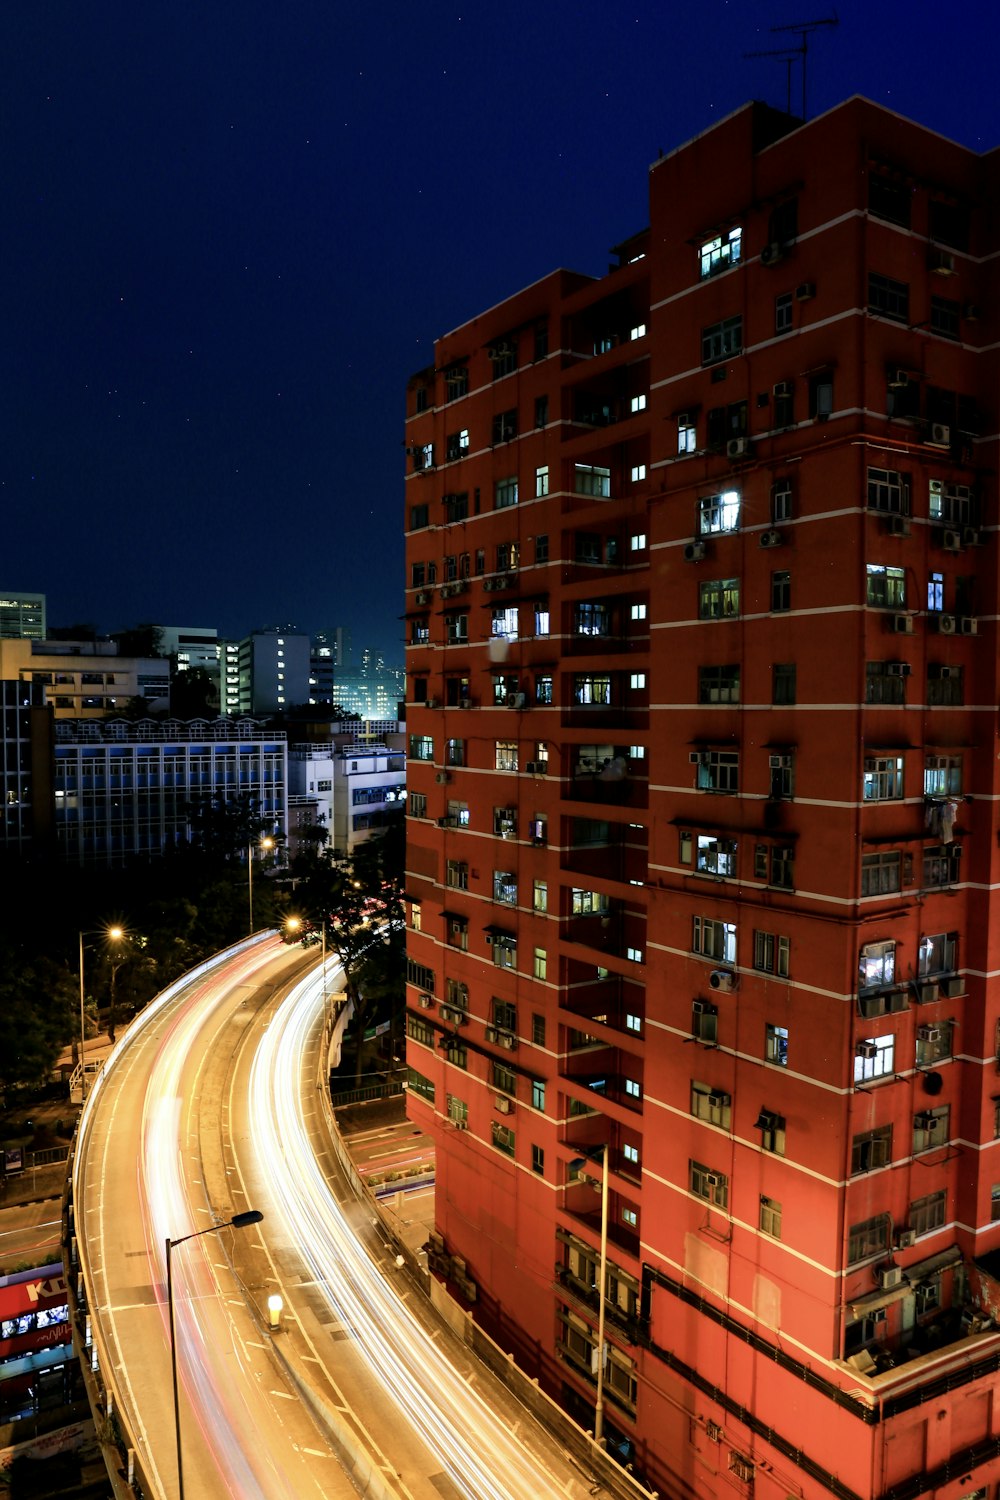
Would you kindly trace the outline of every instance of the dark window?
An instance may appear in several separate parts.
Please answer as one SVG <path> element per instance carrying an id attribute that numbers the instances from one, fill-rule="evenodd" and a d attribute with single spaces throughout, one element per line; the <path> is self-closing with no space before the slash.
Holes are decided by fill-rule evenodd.
<path id="1" fill-rule="evenodd" d="M 517 408 L 495 415 L 492 424 L 492 441 L 494 445 L 512 440 L 518 435 Z"/>
<path id="2" fill-rule="evenodd" d="M 535 428 L 543 428 L 548 424 L 549 416 L 549 403 L 547 394 L 535 398 Z"/>
<path id="3" fill-rule="evenodd" d="M 468 392 L 469 386 L 469 375 L 467 366 L 463 364 L 449 367 L 445 372 L 446 401 L 450 402 L 465 396 Z"/>
<path id="4" fill-rule="evenodd" d="M 933 331 L 952 339 L 958 339 L 960 335 L 960 304 L 956 301 L 932 295 L 930 324 Z"/>
<path id="5" fill-rule="evenodd" d="M 773 663 L 772 668 L 772 704 L 777 705 L 790 705 L 796 703 L 796 663 Z"/>
<path id="6" fill-rule="evenodd" d="M 534 331 L 534 357 L 536 361 L 546 357 L 549 352 L 549 325 L 543 322 L 536 325 Z"/>
<path id="7" fill-rule="evenodd" d="M 866 704 L 901 705 L 905 703 L 905 687 L 906 673 L 898 669 L 904 664 L 894 662 L 870 661 L 866 663 Z"/>
<path id="8" fill-rule="evenodd" d="M 869 211 L 876 216 L 905 227 L 910 225 L 912 192 L 909 185 L 873 171 L 869 177 Z"/>
<path id="9" fill-rule="evenodd" d="M 792 197 L 774 207 L 769 216 L 768 241 L 786 246 L 797 238 L 797 198 Z"/>
<path id="10" fill-rule="evenodd" d="M 699 667 L 699 703 L 738 703 L 740 688 L 740 667 L 736 665 Z"/>
<path id="11" fill-rule="evenodd" d="M 949 203 L 932 199 L 929 204 L 929 233 L 931 239 L 958 250 L 967 251 L 969 247 L 970 219 L 969 210 L 966 205 Z"/>
<path id="12" fill-rule="evenodd" d="M 783 612 L 790 609 L 790 571 L 782 570 L 771 573 L 771 608 L 773 612 Z"/>
<path id="13" fill-rule="evenodd" d="M 423 504 L 411 507 L 410 518 L 410 525 L 412 530 L 420 529 L 426 527 L 429 523 L 429 508 L 427 504 Z"/>
<path id="14" fill-rule="evenodd" d="M 535 563 L 542 563 L 547 562 L 549 558 L 549 539 L 547 535 L 540 535 L 535 537 Z"/>
<path id="15" fill-rule="evenodd" d="M 830 415 L 833 409 L 833 372 L 828 370 L 817 373 L 811 377 L 809 385 L 809 415 L 813 418 L 824 420 Z"/>
<path id="16" fill-rule="evenodd" d="M 742 348 L 742 315 L 737 315 L 703 328 L 701 336 L 701 356 L 703 364 L 710 364 L 741 352 Z"/>
<path id="17" fill-rule="evenodd" d="M 775 299 L 775 333 L 779 335 L 789 332 L 793 325 L 793 297 L 791 293 L 779 294 Z"/>
<path id="18" fill-rule="evenodd" d="M 869 310 L 900 322 L 909 322 L 909 287 L 907 283 L 903 283 L 874 272 L 869 273 L 868 300 Z"/>

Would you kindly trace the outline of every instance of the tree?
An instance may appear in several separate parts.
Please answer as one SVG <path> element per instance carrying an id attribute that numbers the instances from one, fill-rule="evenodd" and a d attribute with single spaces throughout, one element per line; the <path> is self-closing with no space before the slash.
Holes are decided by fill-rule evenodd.
<path id="1" fill-rule="evenodd" d="M 64 969 L 44 955 L 28 957 L 4 940 L 0 946 L 0 1092 L 7 1101 L 16 1090 L 40 1087 L 50 1080 L 61 1049 L 72 1034 L 77 994 L 75 986 Z"/>
<path id="2" fill-rule="evenodd" d="M 162 645 L 163 633 L 161 627 L 151 623 L 140 623 L 138 625 L 115 632 L 112 637 L 118 644 L 121 655 L 150 658 L 163 656 Z"/>
<path id="3" fill-rule="evenodd" d="M 170 704 L 172 716 L 184 720 L 199 718 L 214 718 L 219 712 L 219 700 L 218 685 L 204 668 L 193 667 L 173 673 L 170 690 Z"/>

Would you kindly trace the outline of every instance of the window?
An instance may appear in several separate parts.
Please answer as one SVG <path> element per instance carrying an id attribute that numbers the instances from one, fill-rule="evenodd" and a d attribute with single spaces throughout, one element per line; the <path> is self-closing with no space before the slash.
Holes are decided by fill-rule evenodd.
<path id="1" fill-rule="evenodd" d="M 738 793 L 739 777 L 739 752 L 708 749 L 697 753 L 697 767 L 696 784 L 699 789 L 729 794 Z"/>
<path id="2" fill-rule="evenodd" d="M 947 1208 L 947 1195 L 945 1190 L 940 1190 L 912 1201 L 909 1207 L 908 1226 L 919 1236 L 944 1226 Z"/>
<path id="3" fill-rule="evenodd" d="M 434 1030 L 423 1017 L 408 1013 L 406 1019 L 406 1034 L 409 1039 L 431 1048 L 434 1044 Z"/>
<path id="4" fill-rule="evenodd" d="M 794 705 L 796 701 L 796 663 L 773 663 L 772 668 L 772 704 L 776 706 L 787 705 Z"/>
<path id="5" fill-rule="evenodd" d="M 534 610 L 534 634 L 536 638 L 547 637 L 550 631 L 550 613 L 547 603 L 536 602 Z"/>
<path id="6" fill-rule="evenodd" d="M 639 1081 L 628 1077 L 624 1078 L 624 1091 L 627 1098 L 640 1099 L 642 1091 Z"/>
<path id="7" fill-rule="evenodd" d="M 870 311 L 900 322 L 909 323 L 909 285 L 874 272 L 870 272 L 868 280 L 868 307 Z"/>
<path id="8" fill-rule="evenodd" d="M 717 1006 L 702 1000 L 694 1000 L 692 1011 L 692 1035 L 698 1040 L 708 1045 L 713 1046 L 717 1044 L 718 1018 Z"/>
<path id="9" fill-rule="evenodd" d="M 547 954 L 545 949 L 537 947 L 533 951 L 533 978 L 540 980 L 545 980 L 547 976 Z"/>
<path id="10" fill-rule="evenodd" d="M 742 236 L 742 226 L 737 226 L 724 235 L 718 235 L 702 243 L 699 251 L 700 279 L 705 279 L 739 263 L 741 258 Z"/>
<path id="11" fill-rule="evenodd" d="M 455 365 L 446 369 L 445 376 L 446 402 L 450 402 L 465 396 L 468 392 L 469 386 L 469 377 L 467 365 Z"/>
<path id="12" fill-rule="evenodd" d="M 519 544 L 515 542 L 505 542 L 497 545 L 496 552 L 496 572 L 507 572 L 516 570 L 519 565 Z"/>
<path id="13" fill-rule="evenodd" d="M 742 349 L 742 315 L 737 315 L 703 328 L 701 335 L 701 361 L 704 366 L 740 353 Z"/>
<path id="14" fill-rule="evenodd" d="M 735 839 L 723 838 L 713 835 L 698 835 L 696 842 L 696 868 L 700 871 L 722 877 L 732 877 L 736 875 L 737 844 Z"/>
<path id="15" fill-rule="evenodd" d="M 739 702 L 740 694 L 740 667 L 736 665 L 699 667 L 699 703 L 722 703 L 734 704 Z"/>
<path id="16" fill-rule="evenodd" d="M 517 878 L 515 874 L 503 871 L 493 871 L 493 900 L 501 904 L 516 906 L 517 902 Z"/>
<path id="17" fill-rule="evenodd" d="M 753 967 L 759 971 L 786 979 L 789 975 L 790 941 L 788 937 L 760 930 L 754 930 Z"/>
<path id="18" fill-rule="evenodd" d="M 950 1056 L 952 1052 L 952 1026 L 949 1020 L 936 1025 L 917 1026 L 915 1048 L 915 1063 L 917 1067 L 928 1067 Z"/>
<path id="19" fill-rule="evenodd" d="M 962 666 L 933 663 L 928 664 L 927 675 L 927 706 L 960 706 L 964 701 L 964 671 Z"/>
<path id="20" fill-rule="evenodd" d="M 607 896 L 598 892 L 574 887 L 571 891 L 571 911 L 573 915 L 589 915 L 608 912 L 611 902 Z"/>
<path id="21" fill-rule="evenodd" d="M 786 1124 L 785 1118 L 766 1109 L 761 1109 L 754 1127 L 761 1130 L 761 1147 L 763 1151 L 780 1156 L 785 1156 Z"/>
<path id="22" fill-rule="evenodd" d="M 534 538 L 535 560 L 536 564 L 549 562 L 549 539 L 547 535 L 539 535 Z"/>
<path id="23" fill-rule="evenodd" d="M 574 493 L 600 498 L 610 498 L 610 469 L 602 467 L 577 463 L 574 467 Z"/>
<path id="24" fill-rule="evenodd" d="M 813 375 L 809 381 L 809 417 L 816 419 L 823 420 L 829 417 L 833 410 L 833 372 L 828 370 Z"/>
<path id="25" fill-rule="evenodd" d="M 447 806 L 447 815 L 454 820 L 454 826 L 463 827 L 470 827 L 470 811 L 467 803 L 457 800 L 449 800 Z"/>
<path id="26" fill-rule="evenodd" d="M 942 612 L 944 607 L 944 578 L 941 572 L 933 571 L 929 574 L 927 588 L 927 611 L 932 612 Z"/>
<path id="27" fill-rule="evenodd" d="M 848 1264 L 854 1264 L 870 1256 L 877 1254 L 884 1254 L 891 1248 L 892 1222 L 889 1214 L 883 1213 L 871 1218 L 851 1225 L 849 1229 L 848 1248 Z"/>
<path id="28" fill-rule="evenodd" d="M 630 397 L 630 412 L 633 414 L 647 409 L 647 397 L 646 393 L 640 393 Z"/>
<path id="29" fill-rule="evenodd" d="M 409 735 L 409 757 L 414 760 L 433 761 L 433 740 L 431 736 Z"/>
<path id="30" fill-rule="evenodd" d="M 491 613 L 491 633 L 493 637 L 511 640 L 517 639 L 519 622 L 517 606 L 494 607 Z"/>
<path id="31" fill-rule="evenodd" d="M 495 1121 L 491 1121 L 491 1133 L 492 1143 L 495 1148 L 511 1157 L 515 1156 L 515 1133 L 513 1129 L 505 1124 Z"/>
<path id="32" fill-rule="evenodd" d="M 735 617 L 739 614 L 740 594 L 739 579 L 730 579 L 702 581 L 699 586 L 699 619 L 710 620 Z"/>
<path id="33" fill-rule="evenodd" d="M 909 477 L 898 471 L 869 467 L 867 473 L 867 508 L 885 514 L 910 515 L 910 490 Z"/>
<path id="34" fill-rule="evenodd" d="M 923 849 L 923 887 L 938 887 L 950 885 L 959 879 L 961 846 L 956 844 L 932 846 Z"/>
<path id="35" fill-rule="evenodd" d="M 611 619 L 609 607 L 604 603 L 581 602 L 576 605 L 574 612 L 574 631 L 577 635 L 606 636 L 611 633 Z"/>
<path id="36" fill-rule="evenodd" d="M 544 1148 L 536 1144 L 532 1144 L 531 1151 L 531 1170 L 539 1175 L 544 1175 Z"/>
<path id="37" fill-rule="evenodd" d="M 629 549 L 631 552 L 644 551 L 647 545 L 647 537 L 645 533 L 630 534 L 629 541 Z"/>
<path id="38" fill-rule="evenodd" d="M 851 1176 L 857 1175 L 886 1166 L 891 1159 L 892 1137 L 892 1125 L 884 1125 L 854 1136 L 852 1143 Z"/>
<path id="39" fill-rule="evenodd" d="M 879 1078 L 893 1076 L 895 1038 L 891 1035 L 859 1041 L 856 1047 L 854 1062 L 854 1084 L 867 1083 Z"/>
<path id="40" fill-rule="evenodd" d="M 716 1207 L 726 1208 L 728 1201 L 728 1177 L 723 1173 L 717 1172 L 694 1160 L 689 1160 L 689 1183 L 691 1192 Z"/>
<path id="41" fill-rule="evenodd" d="M 511 338 L 498 341 L 489 347 L 488 354 L 491 361 L 494 381 L 514 372 L 518 367 L 518 360 L 517 341 Z"/>
<path id="42" fill-rule="evenodd" d="M 536 468 L 535 473 L 535 497 L 543 497 L 549 495 L 549 468 L 547 464 Z"/>
<path id="43" fill-rule="evenodd" d="M 781 1231 L 782 1209 L 780 1202 L 769 1197 L 761 1195 L 760 1200 L 760 1208 L 759 1225 L 761 1232 L 779 1240 L 781 1239 Z"/>
<path id="44" fill-rule="evenodd" d="M 895 940 L 886 940 L 867 944 L 861 948 L 859 958 L 859 990 L 863 992 L 892 986 L 895 978 Z"/>
<path id="45" fill-rule="evenodd" d="M 771 1023 L 766 1023 L 765 1030 L 765 1061 L 786 1068 L 788 1061 L 788 1028 Z"/>
<path id="46" fill-rule="evenodd" d="M 453 859 L 448 859 L 446 866 L 446 883 L 448 887 L 463 890 L 468 890 L 468 875 L 469 867 L 467 862 Z"/>
<path id="47" fill-rule="evenodd" d="M 777 295 L 774 304 L 774 324 L 775 334 L 780 336 L 792 330 L 793 322 L 793 296 L 790 292 Z"/>
<path id="48" fill-rule="evenodd" d="M 736 961 L 736 925 L 708 917 L 694 916 L 692 930 L 692 952 L 717 962 L 733 965 Z"/>
<path id="49" fill-rule="evenodd" d="M 949 1140 L 949 1126 L 950 1106 L 945 1105 L 918 1112 L 913 1119 L 912 1151 L 914 1155 L 941 1146 Z"/>
<path id="50" fill-rule="evenodd" d="M 791 609 L 790 596 L 790 572 L 786 570 L 780 570 L 771 573 L 771 612 L 785 612 Z"/>
<path id="51" fill-rule="evenodd" d="M 573 702 L 577 705 L 589 705 L 608 706 L 612 703 L 611 680 L 610 674 L 576 674 L 573 679 Z"/>
<path id="52" fill-rule="evenodd" d="M 677 445 L 678 455 L 691 454 L 697 451 L 697 436 L 695 419 L 692 415 L 685 413 L 679 415 L 677 421 L 678 440 Z"/>
<path id="53" fill-rule="evenodd" d="M 922 936 L 918 951 L 918 974 L 920 978 L 955 973 L 958 967 L 957 949 L 958 943 L 958 932 L 949 932 Z"/>
<path id="54" fill-rule="evenodd" d="M 553 701 L 553 677 L 548 674 L 540 674 L 535 677 L 535 702 L 540 705 L 551 705 Z"/>
<path id="55" fill-rule="evenodd" d="M 699 498 L 698 504 L 698 530 L 700 535 L 709 535 L 737 531 L 740 521 L 741 497 L 739 491 L 731 490 Z"/>
<path id="56" fill-rule="evenodd" d="M 470 450 L 470 435 L 468 429 L 463 429 L 457 432 L 449 434 L 446 439 L 446 461 L 451 462 L 466 456 Z"/>
<path id="57" fill-rule="evenodd" d="M 548 395 L 542 395 L 535 398 L 535 429 L 541 429 L 548 425 L 549 418 L 549 400 Z"/>
<path id="58" fill-rule="evenodd" d="M 407 962 L 406 982 L 432 994 L 435 992 L 436 979 L 434 971 L 426 966 L 420 964 L 408 957 Z"/>
<path id="59" fill-rule="evenodd" d="M 904 609 L 906 601 L 905 572 L 903 568 L 872 564 L 866 564 L 866 601 L 869 606 L 893 609 Z"/>
<path id="60" fill-rule="evenodd" d="M 794 850 L 792 846 L 757 844 L 755 848 L 754 863 L 754 878 L 776 888 L 792 889 L 794 885 Z"/>
<path id="61" fill-rule="evenodd" d="M 962 756 L 930 755 L 925 759 L 924 780 L 924 795 L 930 797 L 946 797 L 960 795 L 962 786 Z"/>
<path id="62" fill-rule="evenodd" d="M 508 442 L 516 438 L 518 431 L 517 412 L 516 408 L 493 416 L 491 433 L 493 446 L 504 442 Z"/>
<path id="63" fill-rule="evenodd" d="M 409 813 L 411 817 L 418 818 L 423 818 L 427 816 L 427 799 L 425 794 L 410 792 L 409 797 Z"/>
<path id="64" fill-rule="evenodd" d="M 643 462 L 642 464 L 632 465 L 630 473 L 630 478 L 632 483 L 636 483 L 645 480 L 647 473 L 647 466 Z"/>
<path id="65" fill-rule="evenodd" d="M 878 896 L 901 890 L 901 856 L 899 850 L 862 855 L 861 868 L 861 896 Z"/>
<path id="66" fill-rule="evenodd" d="M 640 963 L 644 961 L 642 948 L 632 946 L 626 946 L 625 953 L 626 959 L 631 962 Z"/>
<path id="67" fill-rule="evenodd" d="M 958 339 L 960 335 L 960 304 L 956 301 L 932 295 L 930 300 L 931 310 L 930 324 L 932 331 L 951 339 Z"/>
<path id="68" fill-rule="evenodd" d="M 490 938 L 492 950 L 492 961 L 495 967 L 511 970 L 516 969 L 517 949 L 516 935 L 495 931 L 490 932 Z"/>
<path id="69" fill-rule="evenodd" d="M 929 519 L 950 526 L 959 527 L 976 524 L 978 513 L 973 494 L 968 486 L 949 483 L 935 479 L 929 481 Z"/>
<path id="70" fill-rule="evenodd" d="M 414 472 L 424 470 L 434 467 L 434 448 L 432 443 L 415 446 L 412 450 Z"/>
<path id="71" fill-rule="evenodd" d="M 429 523 L 429 508 L 427 504 L 412 506 L 410 510 L 410 526 L 412 530 L 425 528 Z"/>
<path id="72" fill-rule="evenodd" d="M 909 664 L 900 662 L 878 661 L 868 661 L 866 665 L 866 704 L 903 705 L 905 701 L 905 682 L 909 672 Z"/>
<path id="73" fill-rule="evenodd" d="M 547 896 L 547 882 L 536 878 L 533 883 L 533 909 L 537 912 L 544 913 L 548 911 Z"/>
<path id="74" fill-rule="evenodd" d="M 465 765 L 465 739 L 448 739 L 445 743 L 445 766 L 451 766 L 460 767 Z"/>
<path id="75" fill-rule="evenodd" d="M 629 676 L 629 688 L 634 691 L 645 690 L 647 683 L 646 672 L 632 672 Z"/>
<path id="76" fill-rule="evenodd" d="M 446 615 L 445 623 L 446 627 L 446 637 L 448 644 L 460 644 L 468 642 L 468 618 L 467 614 Z"/>
<path id="77" fill-rule="evenodd" d="M 495 769 L 499 771 L 518 771 L 518 746 L 516 741 L 498 740 L 495 743 Z"/>
<path id="78" fill-rule="evenodd" d="M 512 477 L 496 481 L 495 486 L 495 509 L 501 509 L 515 506 L 518 502 L 518 481 L 516 477 Z"/>
<path id="79" fill-rule="evenodd" d="M 710 1085 L 692 1080 L 690 1109 L 693 1116 L 706 1122 L 728 1130 L 731 1122 L 731 1098 L 729 1094 L 715 1090 Z"/>
<path id="80" fill-rule="evenodd" d="M 642 1028 L 642 1018 L 637 1014 L 626 1012 L 625 1017 L 625 1029 L 630 1032 L 637 1035 L 641 1034 Z"/>
<path id="81" fill-rule="evenodd" d="M 910 207 L 913 190 L 909 183 L 870 171 L 868 182 L 868 207 L 871 214 L 906 228 L 910 227 Z"/>
<path id="82" fill-rule="evenodd" d="M 531 1041 L 534 1046 L 544 1047 L 546 1042 L 546 1019 L 544 1015 L 533 1013 L 532 1020 Z"/>
<path id="83" fill-rule="evenodd" d="M 863 801 L 878 801 L 902 799 L 904 794 L 904 758 L 900 756 L 874 756 L 865 758 L 863 776 Z"/>

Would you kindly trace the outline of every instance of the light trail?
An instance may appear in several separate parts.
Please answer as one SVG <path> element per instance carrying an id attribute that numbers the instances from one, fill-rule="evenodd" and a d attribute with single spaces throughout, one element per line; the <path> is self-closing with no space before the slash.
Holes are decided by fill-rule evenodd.
<path id="1" fill-rule="evenodd" d="M 272 1021 L 255 1055 L 250 1080 L 251 1139 L 271 1202 L 268 1215 L 283 1217 L 289 1238 L 295 1242 L 332 1314 L 349 1330 L 372 1370 L 424 1443 L 432 1449 L 460 1492 L 472 1500 L 522 1500 L 526 1494 L 543 1499 L 563 1495 L 513 1434 L 498 1423 L 496 1413 L 473 1391 L 411 1314 L 358 1239 L 343 1209 L 333 1196 L 310 1144 L 302 1111 L 301 1082 L 309 1040 L 322 999 L 318 977 L 310 976 L 299 982 Z"/>

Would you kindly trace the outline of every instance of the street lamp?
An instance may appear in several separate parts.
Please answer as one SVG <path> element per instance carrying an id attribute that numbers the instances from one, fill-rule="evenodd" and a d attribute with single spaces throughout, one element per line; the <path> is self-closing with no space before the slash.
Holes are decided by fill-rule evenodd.
<path id="1" fill-rule="evenodd" d="M 253 843 L 251 842 L 247 848 L 248 886 L 249 921 L 249 931 L 251 936 L 254 930 L 253 913 Z M 259 841 L 260 858 L 275 846 L 275 841 L 272 837 L 264 836 Z"/>
<path id="2" fill-rule="evenodd" d="M 81 1105 L 86 1099 L 85 1032 L 84 944 L 84 938 L 88 936 L 104 936 L 108 941 L 119 942 L 124 936 L 124 929 L 118 925 L 90 932 L 79 931 L 79 989 L 80 1011 L 80 1057 L 81 1079 Z"/>
<path id="3" fill-rule="evenodd" d="M 167 1286 L 171 1355 L 178 1491 L 178 1500 L 183 1500 L 184 1494 L 180 1418 L 172 1273 L 172 1250 L 189 1240 L 210 1233 L 217 1233 L 226 1227 L 243 1228 L 261 1222 L 264 1216 L 260 1210 L 248 1210 L 235 1215 L 229 1220 L 175 1239 L 167 1237 L 165 1241 L 166 1251 Z"/>
<path id="4" fill-rule="evenodd" d="M 588 1156 L 575 1158 L 570 1161 L 569 1167 L 576 1171 L 593 1159 L 594 1153 L 601 1152 L 603 1166 L 601 1184 L 601 1223 L 599 1279 L 598 1342 L 597 1376 L 594 1437 L 596 1444 L 602 1444 L 603 1435 L 604 1347 L 607 1265 L 608 1196 L 608 1146 L 606 1142 L 598 1145 Z"/>

